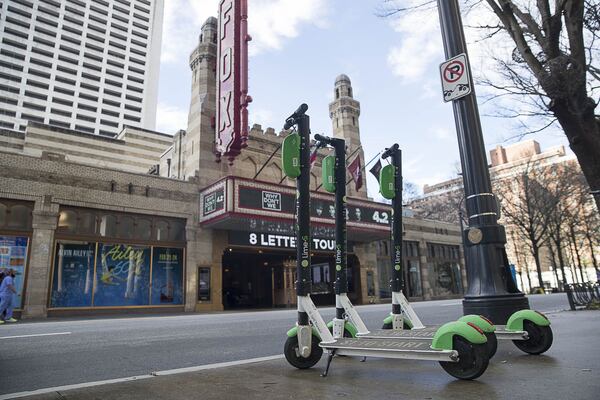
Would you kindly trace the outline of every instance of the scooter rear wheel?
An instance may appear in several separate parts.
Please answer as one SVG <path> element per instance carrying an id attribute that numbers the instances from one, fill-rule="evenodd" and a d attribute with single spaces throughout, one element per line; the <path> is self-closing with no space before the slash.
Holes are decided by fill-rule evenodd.
<path id="1" fill-rule="evenodd" d="M 453 338 L 454 344 L 453 348 L 459 353 L 459 362 L 440 361 L 439 363 L 446 372 L 456 378 L 464 380 L 472 380 L 477 378 L 483 374 L 487 368 L 489 361 L 488 352 L 488 348 L 486 344 L 474 344 L 457 335 Z"/>
<path id="2" fill-rule="evenodd" d="M 523 329 L 528 332 L 529 339 L 525 340 L 513 340 L 514 344 L 521 350 L 529 354 L 536 355 L 544 353 L 552 346 L 553 340 L 553 334 L 550 326 L 540 326 L 528 320 L 525 319 Z"/>
<path id="3" fill-rule="evenodd" d="M 305 369 L 310 368 L 317 364 L 321 358 L 324 350 L 318 345 L 320 340 L 316 335 L 312 335 L 311 350 L 309 357 L 305 358 L 300 355 L 298 340 L 298 336 L 288 337 L 284 346 L 284 354 L 287 361 L 293 366 L 299 369 Z"/>

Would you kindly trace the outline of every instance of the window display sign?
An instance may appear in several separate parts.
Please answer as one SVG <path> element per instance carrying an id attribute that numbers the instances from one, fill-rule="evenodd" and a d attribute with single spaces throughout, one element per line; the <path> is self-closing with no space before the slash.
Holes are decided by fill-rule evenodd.
<path id="1" fill-rule="evenodd" d="M 4 270 L 13 269 L 15 272 L 15 277 L 14 282 L 17 293 L 14 294 L 13 301 L 15 308 L 21 308 L 23 301 L 23 291 L 28 248 L 28 238 L 19 236 L 0 236 L 0 270 Z"/>
<path id="2" fill-rule="evenodd" d="M 210 268 L 206 267 L 198 267 L 198 301 L 210 301 Z"/>
<path id="3" fill-rule="evenodd" d="M 207 216 L 223 209 L 224 207 L 224 188 L 221 187 L 215 191 L 207 194 L 203 194 L 202 200 L 203 207 L 202 212 L 203 212 L 202 216 Z"/>
<path id="4" fill-rule="evenodd" d="M 151 301 L 152 305 L 178 305 L 183 304 L 183 249 L 179 248 L 167 248 L 153 247 L 152 277 L 152 290 Z"/>
<path id="5" fill-rule="evenodd" d="M 150 272 L 150 248 L 145 246 L 138 246 L 119 244 L 99 244 L 98 249 L 96 269 L 96 284 L 94 296 L 94 306 L 118 306 L 149 305 Z"/>
<path id="6" fill-rule="evenodd" d="M 54 272 L 50 304 L 51 307 L 88 307 L 92 305 L 92 293 L 93 287 L 95 251 L 96 243 L 57 243 L 56 248 L 54 262 Z"/>

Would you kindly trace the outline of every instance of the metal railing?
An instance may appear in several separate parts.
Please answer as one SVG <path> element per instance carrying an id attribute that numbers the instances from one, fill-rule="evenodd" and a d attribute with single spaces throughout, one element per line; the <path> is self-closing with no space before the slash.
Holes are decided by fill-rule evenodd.
<path id="1" fill-rule="evenodd" d="M 600 283 L 589 283 L 578 284 L 569 284 L 565 285 L 565 288 L 571 310 L 575 310 L 579 307 L 584 307 L 588 306 L 591 302 L 600 302 Z"/>

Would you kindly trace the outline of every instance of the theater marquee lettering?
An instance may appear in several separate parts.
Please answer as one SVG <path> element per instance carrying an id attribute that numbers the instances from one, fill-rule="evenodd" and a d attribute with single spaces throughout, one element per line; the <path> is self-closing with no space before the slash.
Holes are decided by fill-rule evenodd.
<path id="1" fill-rule="evenodd" d="M 290 193 L 273 190 L 268 191 L 261 188 L 240 185 L 239 190 L 239 195 L 237 200 L 240 211 L 251 210 L 259 210 L 272 211 L 283 214 L 289 214 L 293 215 L 295 210 L 295 195 Z M 368 223 L 380 225 L 389 225 L 391 218 L 390 209 L 384 206 L 375 208 L 358 205 L 349 202 L 347 207 L 348 209 L 347 218 L 349 222 L 364 223 Z M 311 218 L 317 218 L 334 221 L 335 217 L 335 205 L 333 200 L 315 197 L 311 199 L 311 208 L 310 212 Z"/>
<path id="2" fill-rule="evenodd" d="M 260 247 L 286 249 L 295 249 L 297 245 L 296 236 L 276 234 L 252 232 L 231 231 L 229 238 L 229 245 Z M 335 249 L 335 240 L 326 238 L 311 238 L 311 250 L 318 251 L 333 252 Z M 349 243 L 348 247 L 350 252 L 353 246 Z"/>

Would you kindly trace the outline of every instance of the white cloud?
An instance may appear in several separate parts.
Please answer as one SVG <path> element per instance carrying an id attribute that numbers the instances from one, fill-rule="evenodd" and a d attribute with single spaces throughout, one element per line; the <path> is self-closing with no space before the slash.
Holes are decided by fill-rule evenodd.
<path id="1" fill-rule="evenodd" d="M 447 128 L 441 127 L 434 127 L 432 130 L 433 135 L 438 139 L 445 140 L 452 138 L 452 134 Z"/>
<path id="2" fill-rule="evenodd" d="M 300 33 L 302 25 L 312 25 L 322 28 L 327 27 L 327 17 L 329 13 L 329 4 L 331 0 L 249 0 L 248 18 L 249 32 L 253 39 L 250 43 L 249 51 L 251 56 L 270 50 L 280 50 L 287 40 L 297 37 Z M 176 63 L 186 59 L 197 44 L 202 25 L 208 17 L 217 15 L 218 5 L 218 0 L 166 0 L 165 5 L 161 62 Z"/>
<path id="3" fill-rule="evenodd" d="M 181 129 L 187 129 L 188 119 L 188 111 L 180 108 L 163 103 L 159 103 L 157 107 L 157 131 L 172 134 Z"/>

